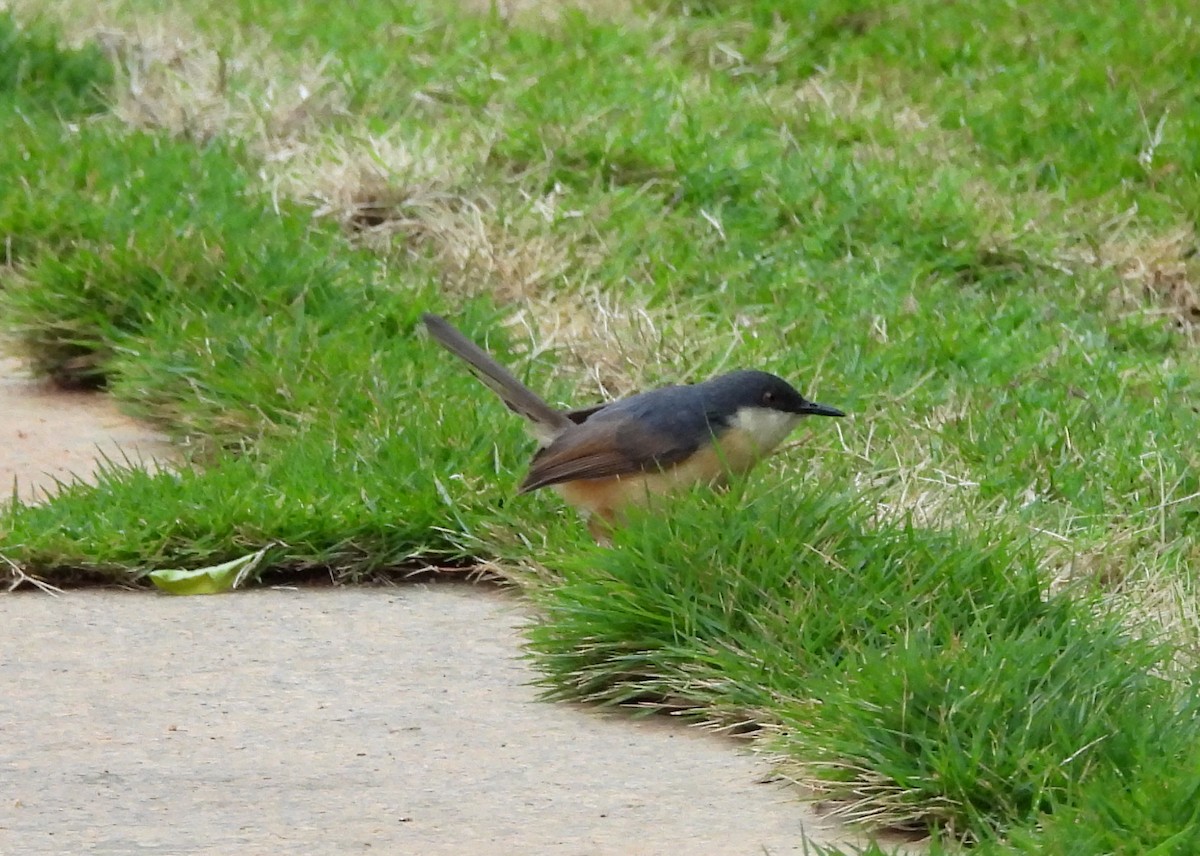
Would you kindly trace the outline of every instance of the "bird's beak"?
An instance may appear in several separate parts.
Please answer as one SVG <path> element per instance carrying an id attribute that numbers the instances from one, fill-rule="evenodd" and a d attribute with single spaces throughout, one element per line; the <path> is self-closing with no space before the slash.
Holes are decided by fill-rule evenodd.
<path id="1" fill-rule="evenodd" d="M 806 401 L 799 412 L 802 415 L 813 415 L 833 417 L 844 417 L 847 415 L 842 411 L 833 407 Z"/>

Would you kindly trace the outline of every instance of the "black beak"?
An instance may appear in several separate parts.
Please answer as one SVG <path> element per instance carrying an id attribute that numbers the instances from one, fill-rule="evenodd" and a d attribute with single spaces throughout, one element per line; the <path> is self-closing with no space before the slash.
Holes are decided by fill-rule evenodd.
<path id="1" fill-rule="evenodd" d="M 832 417 L 844 417 L 847 415 L 842 411 L 833 407 L 820 404 L 813 402 L 805 401 L 798 412 L 802 415 L 814 415 Z"/>

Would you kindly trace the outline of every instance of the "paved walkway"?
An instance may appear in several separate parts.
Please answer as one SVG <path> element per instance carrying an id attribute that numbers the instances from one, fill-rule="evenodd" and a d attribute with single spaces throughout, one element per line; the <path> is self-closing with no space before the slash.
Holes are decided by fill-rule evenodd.
<path id="1" fill-rule="evenodd" d="M 781 785 L 757 783 L 767 768 L 738 751 L 733 741 L 660 719 L 639 720 L 536 701 L 532 670 L 518 658 L 520 603 L 498 592 L 457 584 L 416 584 L 390 589 L 260 590 L 215 597 L 185 598 L 114 591 L 72 591 L 58 598 L 36 593 L 0 598 L 0 625 L 7 640 L 0 666 L 0 854 L 303 854 L 336 853 L 433 854 L 801 854 L 804 834 L 823 839 L 831 832 Z"/>

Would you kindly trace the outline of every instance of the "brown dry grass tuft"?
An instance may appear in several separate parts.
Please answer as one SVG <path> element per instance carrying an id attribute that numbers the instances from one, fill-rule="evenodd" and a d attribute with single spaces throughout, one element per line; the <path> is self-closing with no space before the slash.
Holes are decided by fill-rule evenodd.
<path id="1" fill-rule="evenodd" d="M 1112 294 L 1112 300 L 1121 314 L 1160 316 L 1195 343 L 1200 343 L 1200 263 L 1197 256 L 1197 236 L 1192 226 L 1181 226 L 1165 233 L 1127 234 L 1122 224 L 1112 231 L 1108 238 L 1089 247 L 1077 250 L 1069 255 L 1072 260 L 1114 272 L 1121 283 Z"/>
<path id="2" fill-rule="evenodd" d="M 575 406 L 631 394 L 659 381 L 657 374 L 666 360 L 668 319 L 663 312 L 651 311 L 644 303 L 595 287 L 586 289 L 542 293 L 525 300 L 513 315 L 509 323 L 526 331 L 534 344 L 532 356 L 551 351 L 557 356 L 561 371 L 572 378 L 581 399 L 568 403 Z"/>
<path id="3" fill-rule="evenodd" d="M 1167 641 L 1173 653 L 1173 660 L 1165 665 L 1164 675 L 1190 682 L 1200 664 L 1200 588 L 1189 571 L 1200 559 L 1200 551 L 1155 541 L 1156 524 L 1152 522 L 1147 526 L 1107 532 L 1103 540 L 1080 549 L 1067 540 L 1048 556 L 1054 574 L 1051 592 L 1077 583 L 1094 584 L 1103 592 L 1102 609 L 1114 611 L 1132 636 Z"/>
<path id="4" fill-rule="evenodd" d="M 1142 461 L 1146 484 L 1153 486 L 1142 498 L 1144 506 L 1120 525 L 1112 525 L 1099 534 L 1085 530 L 1046 534 L 1054 537 L 1045 554 L 1051 591 L 1059 591 L 1077 584 L 1103 593 L 1105 607 L 1115 610 L 1132 635 L 1168 640 L 1176 652 L 1175 661 L 1169 665 L 1168 674 L 1188 681 L 1200 664 L 1200 589 L 1189 570 L 1200 564 L 1200 549 L 1179 533 L 1188 527 L 1178 516 L 1195 508 L 1200 493 L 1183 493 L 1183 480 L 1164 481 L 1155 456 Z"/>
<path id="5" fill-rule="evenodd" d="M 566 3 L 550 2 L 546 0 L 459 0 L 459 5 L 469 12 L 476 14 L 495 14 L 505 22 L 519 22 L 526 25 L 557 22 L 567 10 L 575 11 L 591 18 L 615 19 L 628 20 L 636 17 L 638 13 L 631 0 L 575 0 Z"/>
<path id="6" fill-rule="evenodd" d="M 975 508 L 977 504 L 974 499 L 979 487 L 979 482 L 952 473 L 928 459 L 916 463 L 900 460 L 897 454 L 897 464 L 890 468 L 879 467 L 878 463 L 869 476 L 861 474 L 855 478 L 856 489 L 884 494 L 875 506 L 875 517 L 880 520 L 891 520 L 908 517 L 915 526 L 933 528 L 954 527 L 964 522 L 965 508 Z"/>
<path id="7" fill-rule="evenodd" d="M 427 231 L 426 222 L 440 219 L 438 212 L 457 212 L 471 207 L 470 173 L 476 162 L 468 153 L 475 148 L 470 142 L 459 141 L 452 156 L 450 145 L 437 139 L 406 136 L 398 132 L 376 135 L 347 133 L 275 148 L 266 159 L 262 170 L 273 196 L 291 198 L 313 207 L 315 216 L 335 218 L 351 234 L 361 234 L 368 243 L 386 247 L 388 235 Z"/>
<path id="8" fill-rule="evenodd" d="M 327 72 L 328 59 L 303 65 L 284 61 L 263 42 L 234 41 L 231 46 L 215 44 L 203 36 L 181 8 L 162 14 L 148 13 L 132 2 L 99 4 L 67 0 L 12 0 L 7 6 L 20 18 L 52 18 L 71 44 L 93 42 L 102 46 L 113 60 L 117 78 L 111 110 L 121 121 L 132 127 L 162 131 L 201 142 L 225 135 L 244 139 L 260 151 L 311 133 L 332 118 L 345 113 L 346 97 L 343 88 Z"/>
<path id="9" fill-rule="evenodd" d="M 116 60 L 121 78 L 112 112 L 131 127 L 162 130 L 173 135 L 202 141 L 225 135 L 244 138 L 260 149 L 308 135 L 332 118 L 344 112 L 345 97 L 340 87 L 325 75 L 325 62 L 302 68 L 287 68 L 259 46 L 249 46 L 224 54 L 200 39 L 189 39 L 178 32 L 156 25 L 142 25 L 137 32 L 105 33 L 102 41 Z M 246 84 L 251 80 L 263 82 L 261 87 Z"/>
<path id="10" fill-rule="evenodd" d="M 531 359 L 553 351 L 558 356 L 561 370 L 572 377 L 583 394 L 608 397 L 630 393 L 647 380 L 648 368 L 670 358 L 663 333 L 664 313 L 594 284 L 594 273 L 604 258 L 602 240 L 586 231 L 587 218 L 569 207 L 566 191 L 533 192 L 516 184 L 482 183 L 475 178 L 487 156 L 487 140 L 467 134 L 452 143 L 435 139 L 418 140 L 398 134 L 346 137 L 277 149 L 264 168 L 273 193 L 313 204 L 318 215 L 336 218 L 352 238 L 380 253 L 433 257 L 438 265 L 444 293 L 465 299 L 485 294 L 513 309 L 508 325 L 521 328 L 531 343 Z"/>
<path id="11" fill-rule="evenodd" d="M 1168 667 L 1168 674 L 1189 683 L 1200 666 L 1200 590 L 1185 569 L 1171 573 L 1160 569 L 1119 596 L 1115 603 L 1126 623 L 1133 631 L 1150 637 L 1169 639 L 1175 657 Z"/>
<path id="12" fill-rule="evenodd" d="M 444 291 L 452 295 L 471 297 L 486 294 L 503 303 L 521 303 L 563 285 L 572 260 L 568 238 L 542 233 L 524 213 L 502 215 L 494 198 L 482 189 L 465 192 L 435 191 L 416 197 L 410 196 L 385 219 L 363 229 L 362 240 L 381 251 L 432 254 L 439 264 Z"/>
<path id="13" fill-rule="evenodd" d="M 839 763 L 802 763 L 787 755 L 764 752 L 772 764 L 776 774 L 783 780 L 810 793 L 818 810 L 824 817 L 886 830 L 885 836 L 903 841 L 927 831 L 923 823 L 914 819 L 914 805 L 919 805 L 932 816 L 936 816 L 942 806 L 951 814 L 955 807 L 952 801 L 946 798 L 931 798 L 928 794 L 909 791 L 890 777 L 868 768 Z M 847 795 L 843 785 L 833 789 L 817 772 L 822 768 L 833 769 L 850 778 L 854 786 L 853 794 Z M 768 738 L 762 742 L 768 746 L 772 741 L 786 739 L 787 729 L 769 724 L 765 730 Z M 920 843 L 913 843 L 912 848 L 903 848 L 900 852 L 924 852 L 927 848 Z M 825 795 L 835 791 L 839 796 L 833 801 L 822 799 Z"/>

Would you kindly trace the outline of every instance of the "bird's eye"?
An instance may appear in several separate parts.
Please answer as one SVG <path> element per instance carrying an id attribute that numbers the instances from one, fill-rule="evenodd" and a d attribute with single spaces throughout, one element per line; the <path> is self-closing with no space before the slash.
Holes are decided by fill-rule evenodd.
<path id="1" fill-rule="evenodd" d="M 771 391 L 766 391 L 763 396 L 763 402 L 766 404 L 774 404 L 776 397 L 775 393 Z"/>

